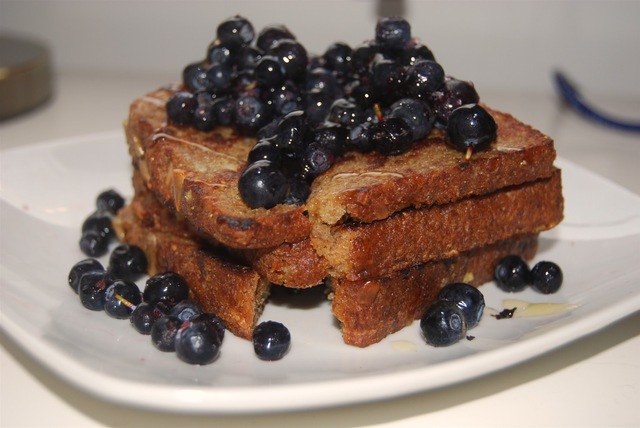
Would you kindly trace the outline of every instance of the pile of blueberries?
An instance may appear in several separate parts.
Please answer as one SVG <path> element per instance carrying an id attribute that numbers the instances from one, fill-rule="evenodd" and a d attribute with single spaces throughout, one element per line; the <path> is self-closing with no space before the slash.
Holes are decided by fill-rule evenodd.
<path id="1" fill-rule="evenodd" d="M 91 311 L 102 311 L 116 319 L 128 319 L 135 330 L 144 335 L 150 335 L 152 344 L 158 349 L 165 352 L 175 352 L 179 359 L 191 364 L 205 365 L 218 359 L 226 327 L 216 314 L 203 312 L 197 304 L 189 299 L 189 290 L 186 281 L 179 274 L 172 272 L 159 273 L 148 278 L 142 291 L 136 282 L 147 272 L 148 262 L 144 253 L 137 245 L 119 244 L 110 252 L 106 268 L 96 257 L 107 254 L 111 242 L 115 240 L 112 218 L 124 204 L 124 199 L 113 189 L 99 194 L 96 200 L 96 210 L 83 222 L 80 249 L 90 257 L 76 263 L 71 269 L 68 276 L 69 287 L 77 294 L 82 305 Z M 288 352 L 291 340 L 289 331 L 283 324 L 273 321 L 264 321 L 254 329 L 253 346 L 258 358 L 270 361 L 281 359 Z"/>
<path id="2" fill-rule="evenodd" d="M 444 129 L 449 144 L 471 156 L 472 151 L 486 148 L 495 138 L 497 127 L 491 115 L 478 104 L 479 96 L 472 83 L 447 76 L 429 48 L 413 37 L 409 23 L 401 17 L 380 18 L 375 29 L 375 38 L 356 47 L 340 42 L 331 44 L 322 55 L 312 56 L 285 26 L 267 26 L 257 34 L 249 20 L 236 16 L 219 23 L 216 39 L 209 45 L 205 58 L 185 67 L 182 74 L 183 88 L 166 103 L 168 119 L 177 126 L 190 126 L 207 132 L 218 126 L 232 126 L 242 133 L 256 137 L 257 143 L 249 155 L 248 166 L 239 181 L 239 191 L 246 204 L 253 208 L 270 208 L 280 203 L 303 205 L 310 192 L 310 183 L 348 151 L 377 152 L 386 155 L 397 155 L 405 152 L 416 142 L 425 138 L 434 127 Z"/>

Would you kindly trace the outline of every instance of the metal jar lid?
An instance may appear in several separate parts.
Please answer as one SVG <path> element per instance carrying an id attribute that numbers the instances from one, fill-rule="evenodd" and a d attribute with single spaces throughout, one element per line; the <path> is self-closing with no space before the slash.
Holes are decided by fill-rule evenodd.
<path id="1" fill-rule="evenodd" d="M 52 83 L 50 57 L 47 49 L 40 44 L 3 34 L 0 38 L 0 119 L 4 119 L 29 110 L 45 102 L 51 94 L 51 87 Z"/>

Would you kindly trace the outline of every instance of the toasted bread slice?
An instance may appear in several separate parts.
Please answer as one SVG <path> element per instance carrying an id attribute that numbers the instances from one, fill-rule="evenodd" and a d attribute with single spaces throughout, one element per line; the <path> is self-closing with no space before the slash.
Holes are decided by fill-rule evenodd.
<path id="1" fill-rule="evenodd" d="M 537 251 L 538 235 L 526 235 L 508 239 L 463 253 L 449 259 L 424 264 L 397 272 L 387 277 L 367 280 L 351 281 L 333 278 L 330 283 L 333 290 L 332 299 L 332 311 L 341 324 L 343 339 L 347 344 L 364 347 L 380 341 L 388 335 L 397 331 L 412 323 L 415 319 L 419 319 L 436 297 L 441 287 L 452 282 L 465 282 L 478 286 L 493 279 L 493 272 L 500 259 L 507 255 L 516 254 L 529 261 Z"/>
<path id="2" fill-rule="evenodd" d="M 441 132 L 433 131 L 429 137 L 404 154 L 396 156 L 383 156 L 373 153 L 350 153 L 338 160 L 332 168 L 314 181 L 310 198 L 305 206 L 279 205 L 269 210 L 248 208 L 241 199 L 237 187 L 238 179 L 246 164 L 247 153 L 254 143 L 254 139 L 241 137 L 228 128 L 206 133 L 167 124 L 164 104 L 177 88 L 163 88 L 137 99 L 131 105 L 125 128 L 134 165 L 140 170 L 147 185 L 166 205 L 184 217 L 198 231 L 229 247 L 247 249 L 276 247 L 283 243 L 291 244 L 304 240 L 318 224 L 331 226 L 348 221 L 371 222 L 383 219 L 403 210 L 447 203 L 471 196 L 489 194 L 500 189 L 550 177 L 554 174 L 555 151 L 552 140 L 508 115 L 492 111 L 498 125 L 498 137 L 489 149 L 475 154 L 467 161 L 465 155 L 447 146 Z"/>

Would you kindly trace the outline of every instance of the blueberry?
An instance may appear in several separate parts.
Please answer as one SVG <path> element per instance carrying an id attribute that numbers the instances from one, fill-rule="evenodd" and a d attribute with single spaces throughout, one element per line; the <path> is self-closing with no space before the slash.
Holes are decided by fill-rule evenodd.
<path id="1" fill-rule="evenodd" d="M 285 26 L 279 25 L 271 25 L 263 28 L 258 35 L 256 42 L 257 47 L 263 51 L 267 51 L 277 42 L 284 39 L 294 39 L 295 41 L 295 37 Z"/>
<path id="2" fill-rule="evenodd" d="M 331 96 L 322 90 L 318 89 L 314 89 L 307 92 L 305 98 L 304 103 L 305 107 L 304 110 L 307 117 L 307 121 L 311 127 L 314 127 L 324 123 L 329 112 L 333 99 Z"/>
<path id="3" fill-rule="evenodd" d="M 275 141 L 278 148 L 288 155 L 296 157 L 300 155 L 303 152 L 307 137 L 308 126 L 304 112 L 305 111 L 298 110 L 288 114 L 279 122 L 275 131 L 277 135 Z"/>
<path id="4" fill-rule="evenodd" d="M 170 315 L 164 315 L 153 323 L 150 333 L 152 344 L 159 350 L 165 352 L 175 352 L 175 340 L 177 333 L 183 322 L 174 316 Z"/>
<path id="5" fill-rule="evenodd" d="M 389 117 L 383 121 L 373 125 L 371 139 L 375 150 L 384 155 L 398 155 L 404 153 L 409 150 L 413 142 L 412 131 L 410 126 L 404 119 L 397 117 Z"/>
<path id="6" fill-rule="evenodd" d="M 202 314 L 203 313 L 199 306 L 194 302 L 190 300 L 184 300 L 174 305 L 170 310 L 170 315 L 175 317 L 181 321 L 188 321 Z"/>
<path id="7" fill-rule="evenodd" d="M 209 89 L 210 85 L 207 75 L 207 66 L 204 62 L 200 61 L 188 65 L 183 69 L 182 76 L 182 81 L 188 90 L 194 93 L 207 90 Z"/>
<path id="8" fill-rule="evenodd" d="M 494 278 L 498 287 L 504 291 L 509 292 L 516 292 L 521 291 L 530 283 L 530 270 L 527 263 L 520 256 L 510 255 L 501 259 L 497 265 L 494 272 Z"/>
<path id="9" fill-rule="evenodd" d="M 98 257 L 103 255 L 107 253 L 108 249 L 109 239 L 103 235 L 99 232 L 94 230 L 88 230 L 82 234 L 79 244 L 81 251 L 88 256 L 93 257 Z"/>
<path id="10" fill-rule="evenodd" d="M 317 145 L 326 149 L 335 156 L 340 156 L 344 154 L 349 144 L 349 132 L 346 127 L 330 123 L 326 123 L 320 127 L 316 128 L 313 134 L 313 140 Z"/>
<path id="11" fill-rule="evenodd" d="M 470 82 L 450 78 L 445 80 L 445 84 L 444 88 L 433 93 L 431 101 L 434 108 L 434 112 L 436 116 L 436 125 L 442 128 L 445 128 L 452 111 L 463 105 L 478 103 L 479 97 L 474 85 Z"/>
<path id="12" fill-rule="evenodd" d="M 378 20 L 375 30 L 375 38 L 376 42 L 387 48 L 398 50 L 403 48 L 411 38 L 411 28 L 409 23 L 404 19 L 400 17 L 386 17 Z"/>
<path id="13" fill-rule="evenodd" d="M 220 41 L 221 40 L 216 40 L 208 47 L 207 56 L 206 58 L 209 65 L 225 65 L 230 67 L 233 66 L 234 59 L 233 52 L 229 45 Z"/>
<path id="14" fill-rule="evenodd" d="M 135 280 L 147 272 L 148 263 L 146 256 L 142 249 L 134 245 L 124 244 L 120 244 L 111 253 L 107 269 L 111 273 L 114 278 L 121 279 Z"/>
<path id="15" fill-rule="evenodd" d="M 365 81 L 359 80 L 361 81 L 355 80 L 357 81 L 352 82 L 348 87 L 347 93 L 351 99 L 353 99 L 358 106 L 363 109 L 367 109 L 373 106 L 376 102 L 375 93 L 371 84 Z"/>
<path id="16" fill-rule="evenodd" d="M 96 201 L 96 207 L 98 212 L 106 212 L 110 214 L 114 215 L 124 206 L 125 202 L 124 198 L 114 189 L 109 189 L 102 192 L 97 196 Z"/>
<path id="17" fill-rule="evenodd" d="M 181 91 L 173 95 L 166 104 L 167 116 L 172 123 L 179 125 L 187 125 L 192 123 L 195 110 L 197 107 L 197 101 L 195 97 L 191 92 Z"/>
<path id="18" fill-rule="evenodd" d="M 275 143 L 275 137 L 261 139 L 257 142 L 250 151 L 247 159 L 249 164 L 261 160 L 265 160 L 271 162 L 274 166 L 280 165 L 282 158 L 282 153 Z"/>
<path id="19" fill-rule="evenodd" d="M 283 204 L 300 206 L 305 204 L 311 192 L 310 186 L 308 182 L 303 178 L 299 176 L 294 176 L 289 179 L 289 191 L 286 197 L 283 202 Z"/>
<path id="20" fill-rule="evenodd" d="M 324 67 L 320 67 L 306 73 L 304 87 L 306 91 L 319 90 L 330 98 L 338 98 L 343 96 L 343 90 L 334 73 Z"/>
<path id="21" fill-rule="evenodd" d="M 234 112 L 235 102 L 234 98 L 230 96 L 222 96 L 218 97 L 212 101 L 211 109 L 215 122 L 220 125 L 227 126 L 233 124 L 233 116 Z"/>
<path id="22" fill-rule="evenodd" d="M 370 80 L 375 98 L 383 101 L 389 103 L 395 100 L 398 94 L 402 92 L 405 78 L 404 69 L 400 64 L 390 59 L 385 58 L 381 56 L 377 56 L 371 64 Z"/>
<path id="23" fill-rule="evenodd" d="M 281 323 L 273 321 L 265 321 L 256 326 L 253 332 L 252 340 L 255 353 L 257 357 L 263 360 L 274 361 L 283 358 L 289 350 L 291 343 L 291 338 L 289 330 Z"/>
<path id="24" fill-rule="evenodd" d="M 419 100 L 410 98 L 404 98 L 397 101 L 390 106 L 390 112 L 386 117 L 398 117 L 403 119 L 410 127 L 413 141 L 425 138 L 432 130 L 435 119 L 434 115 L 429 105 Z"/>
<path id="25" fill-rule="evenodd" d="M 468 159 L 473 151 L 481 150 L 487 147 L 495 140 L 497 132 L 497 124 L 491 115 L 481 106 L 477 104 L 469 104 L 457 108 L 450 114 L 446 130 L 447 142 L 456 149 L 466 152 Z"/>
<path id="26" fill-rule="evenodd" d="M 270 90 L 268 94 L 270 103 L 273 107 L 274 113 L 277 116 L 284 116 L 295 111 L 302 110 L 303 106 L 303 98 L 299 88 L 290 81 L 286 81 L 281 85 Z"/>
<path id="27" fill-rule="evenodd" d="M 374 123 L 370 121 L 366 121 L 351 128 L 349 132 L 349 140 L 351 147 L 358 151 L 365 153 L 373 150 L 372 137 L 372 128 Z"/>
<path id="28" fill-rule="evenodd" d="M 270 161 L 262 160 L 253 163 L 248 166 L 242 174 L 238 183 L 240 194 L 244 202 L 251 208 L 270 208 L 282 202 L 287 194 L 287 180 L 284 174 L 275 166 Z"/>
<path id="29" fill-rule="evenodd" d="M 298 42 L 292 39 L 282 39 L 275 42 L 267 52 L 267 53 L 276 57 L 283 67 L 287 79 L 296 80 L 304 76 L 308 63 L 308 55 L 305 48 Z"/>
<path id="30" fill-rule="evenodd" d="M 413 46 L 405 48 L 402 52 L 400 61 L 403 65 L 407 66 L 411 66 L 415 64 L 419 60 L 428 60 L 435 61 L 434 55 L 430 49 L 425 45 L 421 44 L 418 44 Z"/>
<path id="31" fill-rule="evenodd" d="M 180 275 L 174 272 L 166 272 L 153 275 L 147 279 L 143 293 L 144 302 L 155 304 L 162 301 L 171 306 L 174 306 L 178 303 L 188 298 L 189 289 L 185 279 Z"/>
<path id="32" fill-rule="evenodd" d="M 156 304 L 148 303 L 143 301 L 135 307 L 130 316 L 130 322 L 134 329 L 140 333 L 146 335 L 151 334 L 152 327 L 156 320 L 157 320 L 168 313 L 168 307 L 163 305 L 162 302 Z"/>
<path id="33" fill-rule="evenodd" d="M 351 59 L 352 67 L 355 73 L 360 74 L 365 74 L 369 69 L 370 65 L 374 58 L 380 51 L 380 46 L 373 42 L 366 42 L 358 46 L 353 49 Z"/>
<path id="34" fill-rule="evenodd" d="M 255 31 L 253 25 L 246 18 L 239 16 L 235 16 L 230 18 L 229 18 L 219 24 L 217 28 L 217 38 L 223 43 L 233 47 L 247 46 L 247 45 L 251 44 L 255 37 Z"/>
<path id="35" fill-rule="evenodd" d="M 563 280 L 563 273 L 560 267 L 556 263 L 548 261 L 540 261 L 533 266 L 530 277 L 532 286 L 535 290 L 544 294 L 551 294 L 557 292 L 561 287 Z"/>
<path id="36" fill-rule="evenodd" d="M 264 55 L 258 62 L 255 67 L 254 72 L 257 84 L 266 88 L 274 88 L 282 83 L 285 77 L 285 69 L 275 56 L 271 55 Z"/>
<path id="37" fill-rule="evenodd" d="M 92 258 L 88 258 L 78 262 L 72 267 L 69 273 L 68 277 L 68 281 L 69 285 L 72 289 L 77 294 L 79 290 L 80 280 L 83 275 L 88 272 L 93 271 L 104 272 L 105 270 L 102 264 L 97 260 Z"/>
<path id="38" fill-rule="evenodd" d="M 117 279 L 105 291 L 105 301 L 104 310 L 111 317 L 119 319 L 128 319 L 135 308 L 142 300 L 142 295 L 137 285 L 131 281 Z"/>
<path id="39" fill-rule="evenodd" d="M 199 319 L 184 322 L 178 330 L 175 337 L 175 350 L 176 354 L 181 360 L 190 364 L 203 365 L 213 362 L 220 355 L 221 340 L 213 323 L 203 317 Z"/>
<path id="40" fill-rule="evenodd" d="M 228 63 L 213 63 L 207 70 L 207 80 L 209 85 L 207 90 L 215 94 L 220 94 L 226 91 L 232 82 L 235 76 L 233 70 L 232 65 Z"/>
<path id="41" fill-rule="evenodd" d="M 441 289 L 438 295 L 438 300 L 446 300 L 455 303 L 463 313 L 468 329 L 475 327 L 481 319 L 485 305 L 483 294 L 478 289 L 467 283 L 450 283 Z"/>
<path id="42" fill-rule="evenodd" d="M 85 219 L 81 227 L 81 232 L 84 233 L 88 231 L 94 231 L 96 232 L 108 241 L 115 236 L 115 232 L 113 226 L 112 215 L 107 211 L 99 210 L 94 212 Z"/>
<path id="43" fill-rule="evenodd" d="M 87 309 L 95 311 L 101 311 L 104 309 L 105 299 L 105 292 L 111 283 L 111 279 L 109 275 L 106 271 L 89 271 L 82 275 L 79 282 L 78 293 L 81 304 Z"/>
<path id="44" fill-rule="evenodd" d="M 302 158 L 303 172 L 304 175 L 307 179 L 316 177 L 329 169 L 334 162 L 335 158 L 331 150 L 313 141 L 307 148 Z"/>
<path id="45" fill-rule="evenodd" d="M 419 59 L 411 66 L 407 70 L 404 84 L 406 93 L 411 97 L 425 100 L 429 100 L 433 93 L 443 88 L 445 80 L 445 72 L 441 65 L 434 61 L 429 60 Z"/>
<path id="46" fill-rule="evenodd" d="M 214 111 L 212 107 L 213 103 L 213 99 L 211 94 L 207 92 L 201 92 L 197 94 L 198 105 L 194 113 L 193 122 L 193 126 L 197 129 L 205 132 L 210 131 L 215 128 L 217 124 Z"/>
<path id="47" fill-rule="evenodd" d="M 350 128 L 361 122 L 363 114 L 359 106 L 352 101 L 342 98 L 338 98 L 331 104 L 328 115 L 327 120 L 334 123 Z"/>
<path id="48" fill-rule="evenodd" d="M 213 313 L 203 313 L 196 316 L 191 320 L 196 321 L 205 321 L 211 324 L 216 332 L 221 342 L 224 339 L 226 328 L 223 322 L 220 317 Z"/>
<path id="49" fill-rule="evenodd" d="M 420 327 L 423 337 L 428 344 L 437 347 L 442 347 L 452 345 L 466 336 L 467 326 L 463 313 L 455 302 L 444 300 L 436 300 L 425 312 L 420 321 Z"/>
<path id="50" fill-rule="evenodd" d="M 339 76 L 346 76 L 350 74 L 352 70 L 351 60 L 352 50 L 350 46 L 342 42 L 338 42 L 332 44 L 327 48 L 322 57 L 327 67 L 335 72 Z"/>
<path id="51" fill-rule="evenodd" d="M 246 93 L 239 96 L 235 101 L 233 113 L 234 122 L 243 133 L 254 134 L 258 130 L 270 122 L 272 118 L 272 113 L 269 105 L 257 96 L 250 93 Z"/>

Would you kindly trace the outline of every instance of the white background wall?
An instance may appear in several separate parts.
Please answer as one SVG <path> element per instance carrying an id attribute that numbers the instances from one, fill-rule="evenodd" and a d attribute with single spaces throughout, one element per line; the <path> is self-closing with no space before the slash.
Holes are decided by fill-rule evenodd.
<path id="1" fill-rule="evenodd" d="M 237 14 L 250 18 L 257 30 L 267 24 L 285 23 L 311 52 L 321 53 L 332 41 L 344 41 L 354 46 L 372 36 L 378 14 L 403 14 L 412 24 L 413 34 L 429 45 L 447 72 L 460 78 L 473 80 L 480 89 L 502 89 L 551 90 L 550 73 L 554 68 L 562 68 L 590 92 L 620 95 L 640 93 L 640 1 L 512 1 L 340 0 L 267 0 L 206 1 L 28 0 L 0 0 L 0 28 L 2 32 L 24 35 L 46 41 L 51 48 L 57 71 L 82 71 L 152 73 L 178 77 L 183 66 L 203 56 L 206 46 L 214 36 L 217 24 L 224 18 Z"/>

